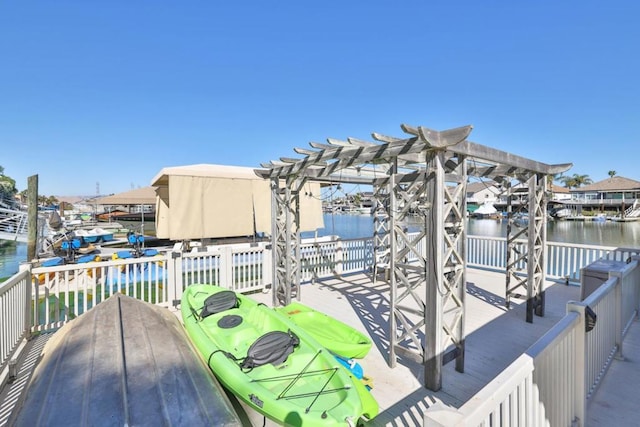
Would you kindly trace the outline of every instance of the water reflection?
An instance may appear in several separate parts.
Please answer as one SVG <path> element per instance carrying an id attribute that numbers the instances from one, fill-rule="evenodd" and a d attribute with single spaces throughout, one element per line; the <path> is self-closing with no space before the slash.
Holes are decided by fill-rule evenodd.
<path id="1" fill-rule="evenodd" d="M 373 234 L 373 216 L 369 215 L 343 214 L 323 214 L 324 224 L 324 228 L 318 229 L 317 236 L 337 235 L 344 239 L 371 237 Z M 301 234 L 303 238 L 315 236 L 313 232 L 306 232 Z"/>
<path id="2" fill-rule="evenodd" d="M 640 246 L 640 222 L 615 222 L 609 221 L 605 222 L 581 221 L 556 221 L 548 223 L 547 234 L 548 241 L 571 242 L 596 245 L 613 246 Z"/>
<path id="3" fill-rule="evenodd" d="M 622 247 L 640 247 L 640 222 L 615 222 L 609 221 L 605 222 L 581 221 L 550 221 L 547 226 L 547 241 Z M 325 214 L 324 219 L 326 228 L 318 230 L 318 236 L 331 235 L 338 235 L 344 238 L 356 238 L 371 237 L 373 233 L 373 217 L 368 215 L 337 215 Z M 505 237 L 507 225 L 506 220 L 482 219 L 468 219 L 467 234 L 472 235 L 499 237 Z M 409 220 L 407 224 L 410 231 L 420 228 L 419 218 L 415 217 Z M 312 232 L 305 237 L 313 236 Z"/>
<path id="4" fill-rule="evenodd" d="M 0 278 L 4 278 L 9 277 L 17 272 L 19 267 L 19 264 L 26 261 L 27 251 L 27 245 L 23 243 L 19 243 L 11 241 L 0 241 Z"/>
<path id="5" fill-rule="evenodd" d="M 506 237 L 506 231 L 507 221 L 503 220 L 489 219 L 469 219 L 467 225 L 467 234 L 472 235 L 496 237 Z"/>

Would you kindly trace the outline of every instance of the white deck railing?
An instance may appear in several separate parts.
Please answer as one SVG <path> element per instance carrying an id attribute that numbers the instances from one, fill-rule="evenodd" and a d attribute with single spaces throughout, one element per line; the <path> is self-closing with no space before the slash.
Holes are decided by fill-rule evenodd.
<path id="1" fill-rule="evenodd" d="M 116 291 L 157 304 L 167 305 L 176 304 L 186 286 L 195 283 L 207 283 L 220 284 L 240 292 L 248 292 L 263 289 L 271 284 L 272 253 L 266 243 L 236 245 L 213 246 L 189 253 L 168 252 L 152 257 L 119 259 L 32 269 L 34 309 L 32 313 L 33 331 L 40 331 L 56 328 L 86 311 Z M 363 271 L 374 267 L 373 239 L 340 240 L 334 237 L 303 240 L 301 248 L 301 277 L 303 282 L 331 276 Z M 547 249 L 547 278 L 579 282 L 580 269 L 600 258 L 627 260 L 640 250 L 621 248 L 592 246 L 549 242 Z M 467 262 L 469 266 L 499 270 L 506 269 L 506 238 L 469 236 L 467 242 Z M 417 244 L 416 248 L 420 251 L 424 244 Z M 409 262 L 416 254 L 409 253 Z"/>
<path id="2" fill-rule="evenodd" d="M 314 280 L 318 278 L 363 271 L 373 267 L 373 239 L 348 239 L 342 240 L 333 236 L 316 239 L 303 240 L 301 247 L 301 277 L 303 282 Z"/>
<path id="3" fill-rule="evenodd" d="M 213 247 L 190 253 L 166 252 L 150 257 L 130 258 L 46 267 L 32 268 L 33 285 L 33 299 L 37 308 L 32 315 L 33 331 L 43 331 L 59 327 L 117 292 L 152 303 L 166 306 L 176 304 L 186 286 L 196 283 L 218 284 L 240 292 L 246 292 L 264 289 L 269 282 L 271 272 L 264 269 L 270 265 L 270 250 L 265 257 L 265 246 L 242 245 Z"/>
<path id="4" fill-rule="evenodd" d="M 457 410 L 436 405 L 426 411 L 425 426 L 558 426 L 585 425 L 587 401 L 594 393 L 614 357 L 623 357 L 623 338 L 632 321 L 637 318 L 640 307 L 640 272 L 639 257 L 634 257 L 622 271 L 609 273 L 610 278 L 582 302 L 568 302 L 567 315 L 490 383 Z M 597 315 L 593 329 L 587 330 L 590 309 Z"/>
<path id="5" fill-rule="evenodd" d="M 8 377 L 10 372 L 10 365 L 28 337 L 31 329 L 29 311 L 31 304 L 31 286 L 30 273 L 27 267 L 21 267 L 21 270 L 15 275 L 6 281 L 0 284 L 0 387 L 4 384 Z"/>
<path id="6" fill-rule="evenodd" d="M 640 254 L 640 248 L 623 248 L 607 246 L 598 246 L 578 244 L 572 244 L 553 242 L 547 242 L 546 258 L 546 275 L 548 279 L 556 279 L 580 283 L 580 270 L 599 259 L 606 259 L 618 261 L 628 261 L 631 256 Z M 467 236 L 467 266 L 493 269 L 502 271 L 506 269 L 506 239 L 480 236 Z M 527 240 L 518 240 L 516 243 L 520 252 L 526 253 Z M 526 264 L 522 260 L 515 268 L 526 269 Z"/>

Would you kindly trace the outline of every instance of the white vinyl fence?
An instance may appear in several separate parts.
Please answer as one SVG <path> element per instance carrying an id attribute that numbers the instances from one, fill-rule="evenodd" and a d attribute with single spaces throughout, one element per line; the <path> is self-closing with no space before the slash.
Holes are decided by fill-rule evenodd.
<path id="1" fill-rule="evenodd" d="M 24 346 L 29 335 L 31 323 L 30 325 L 29 309 L 31 300 L 31 286 L 30 273 L 28 267 L 21 267 L 20 271 L 8 280 L 0 284 L 0 388 L 5 382 L 11 373 L 10 369 L 20 348 Z"/>
<path id="2" fill-rule="evenodd" d="M 78 264 L 69 264 L 51 267 L 32 268 L 33 285 L 33 298 L 36 302 L 33 316 L 33 331 L 42 331 L 56 328 L 85 312 L 114 293 L 119 292 L 155 304 L 168 306 L 177 304 L 185 287 L 195 283 L 207 283 L 228 287 L 239 292 L 247 292 L 264 289 L 270 279 L 270 270 L 264 270 L 271 264 L 270 251 L 265 251 L 264 245 L 254 246 L 248 244 L 242 245 L 213 247 L 189 253 L 175 252 L 166 252 L 149 257 L 114 259 Z"/>
<path id="3" fill-rule="evenodd" d="M 115 292 L 120 292 L 149 302 L 168 306 L 177 304 L 185 287 L 196 282 L 216 284 L 241 292 L 259 291 L 269 287 L 272 279 L 272 251 L 267 243 L 247 244 L 223 245 L 195 249 L 189 253 L 167 251 L 152 257 L 99 260 L 87 263 L 33 268 L 31 272 L 33 281 L 31 320 L 33 331 L 42 331 L 56 328 L 83 313 Z M 301 248 L 301 275 L 303 283 L 330 276 L 371 270 L 374 262 L 373 239 L 359 239 L 341 240 L 335 237 L 302 240 Z M 546 258 L 548 277 L 575 282 L 579 280 L 580 269 L 599 258 L 627 260 L 639 250 L 564 244 L 549 242 Z M 467 247 L 468 266 L 500 270 L 505 268 L 506 239 L 469 236 Z M 415 245 L 419 251 L 424 248 L 424 241 Z M 11 280 L 3 286 L 10 288 L 15 284 Z M 416 254 L 410 253 L 409 262 Z"/>
<path id="4" fill-rule="evenodd" d="M 640 248 L 623 248 L 603 246 L 594 246 L 579 244 L 572 244 L 553 242 L 547 242 L 547 247 L 545 255 L 546 273 L 547 278 L 563 280 L 576 283 L 580 283 L 580 269 L 601 258 L 618 261 L 628 261 L 631 256 L 640 254 Z M 473 267 L 486 268 L 504 271 L 506 267 L 506 239 L 480 236 L 467 236 L 467 265 Z M 527 252 L 527 240 L 516 241 L 517 248 L 522 253 Z M 526 266 L 522 260 L 515 268 L 526 270 Z"/>

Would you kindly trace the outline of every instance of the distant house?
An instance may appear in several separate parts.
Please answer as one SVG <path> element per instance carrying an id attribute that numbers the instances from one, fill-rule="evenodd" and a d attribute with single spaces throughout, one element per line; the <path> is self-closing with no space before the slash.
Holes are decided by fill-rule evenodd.
<path id="1" fill-rule="evenodd" d="M 477 208 L 485 203 L 496 203 L 501 192 L 502 191 L 494 181 L 481 181 L 479 182 L 469 182 L 467 185 L 466 199 L 467 197 L 467 208 L 470 212 L 474 212 Z"/>
<path id="2" fill-rule="evenodd" d="M 479 206 L 485 203 L 491 203 L 500 208 L 506 208 L 510 198 L 512 204 L 516 205 L 528 203 L 529 193 L 529 185 L 523 181 L 512 186 L 509 192 L 501 185 L 492 181 L 485 181 L 483 182 L 476 182 L 468 183 L 467 188 L 467 197 L 468 209 L 471 213 Z M 550 187 L 550 202 L 562 203 L 571 200 L 572 196 L 569 189 L 551 184 Z"/>
<path id="3" fill-rule="evenodd" d="M 631 179 L 619 176 L 614 176 L 598 182 L 578 188 L 572 189 L 570 191 L 573 200 L 577 200 L 589 202 L 602 202 L 613 201 L 633 203 L 636 199 L 640 199 L 640 181 L 636 181 Z"/>
<path id="4" fill-rule="evenodd" d="M 155 220 L 156 187 L 149 186 L 140 188 L 95 199 L 94 204 L 102 206 L 102 213 L 99 214 L 100 219 L 105 220 L 115 219 L 124 221 L 125 220 L 144 220 L 151 221 Z"/>
<path id="5" fill-rule="evenodd" d="M 636 181 L 628 178 L 618 176 L 614 176 L 592 184 L 570 190 L 571 196 L 571 200 L 566 202 L 575 206 L 579 214 L 586 213 L 584 214 L 604 213 L 617 216 L 618 215 L 625 216 L 639 205 L 640 193 L 640 181 Z"/>
<path id="6" fill-rule="evenodd" d="M 571 200 L 572 196 L 570 190 L 567 188 L 551 184 L 551 189 L 552 195 L 551 200 L 556 201 L 562 202 L 563 201 Z"/>

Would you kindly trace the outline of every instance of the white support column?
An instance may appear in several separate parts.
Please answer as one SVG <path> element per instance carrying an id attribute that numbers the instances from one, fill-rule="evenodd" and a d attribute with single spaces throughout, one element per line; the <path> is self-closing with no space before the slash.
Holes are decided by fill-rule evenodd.
<path id="1" fill-rule="evenodd" d="M 623 305 L 623 286 L 624 280 L 623 273 L 618 271 L 609 271 L 609 278 L 616 277 L 616 285 L 614 289 L 615 301 L 615 339 L 616 351 L 614 357 L 618 360 L 625 360 L 623 353 L 624 330 L 627 319 L 623 319 L 624 314 Z"/>
<path id="2" fill-rule="evenodd" d="M 233 260 L 233 249 L 231 246 L 227 246 L 220 249 L 220 266 L 223 267 L 219 269 L 220 275 L 220 284 L 227 284 L 228 288 L 232 290 L 236 291 L 236 283 L 234 271 L 235 266 Z"/>
<path id="3" fill-rule="evenodd" d="M 176 307 L 178 302 L 181 298 L 184 289 L 178 288 L 178 287 L 183 285 L 182 274 L 182 253 L 177 251 L 172 251 L 167 253 L 168 259 L 166 264 L 167 278 L 167 288 L 166 293 L 167 302 L 170 307 Z"/>
<path id="4" fill-rule="evenodd" d="M 390 191 L 389 210 L 388 223 L 390 235 L 389 236 L 389 265 L 390 305 L 389 328 L 389 358 L 388 363 L 390 367 L 395 368 L 397 361 L 397 357 L 396 350 L 398 347 L 399 338 L 398 323 L 396 315 L 398 309 L 397 304 L 397 293 L 398 295 L 395 273 L 395 256 L 397 249 L 395 230 L 396 226 L 397 198 L 395 192 L 397 176 L 397 159 L 395 159 L 391 168 L 389 181 Z"/>
<path id="5" fill-rule="evenodd" d="M 573 385 L 575 392 L 575 400 L 572 402 L 575 409 L 575 425 L 578 427 L 586 425 L 587 402 L 586 371 L 586 343 L 585 320 L 585 305 L 580 302 L 571 301 L 567 303 L 567 313 L 574 312 L 579 314 L 580 321 L 578 322 L 575 343 L 576 356 L 574 362 L 567 365 L 573 366 L 575 382 Z"/>
<path id="6" fill-rule="evenodd" d="M 26 334 L 25 338 L 28 339 L 31 337 L 32 325 L 32 307 L 37 307 L 37 300 L 32 302 L 32 286 L 39 286 L 34 283 L 31 272 L 32 268 L 32 264 L 29 262 L 19 264 L 19 272 L 27 271 L 27 282 L 25 288 L 25 297 L 26 305 L 24 308 L 24 318 Z"/>

